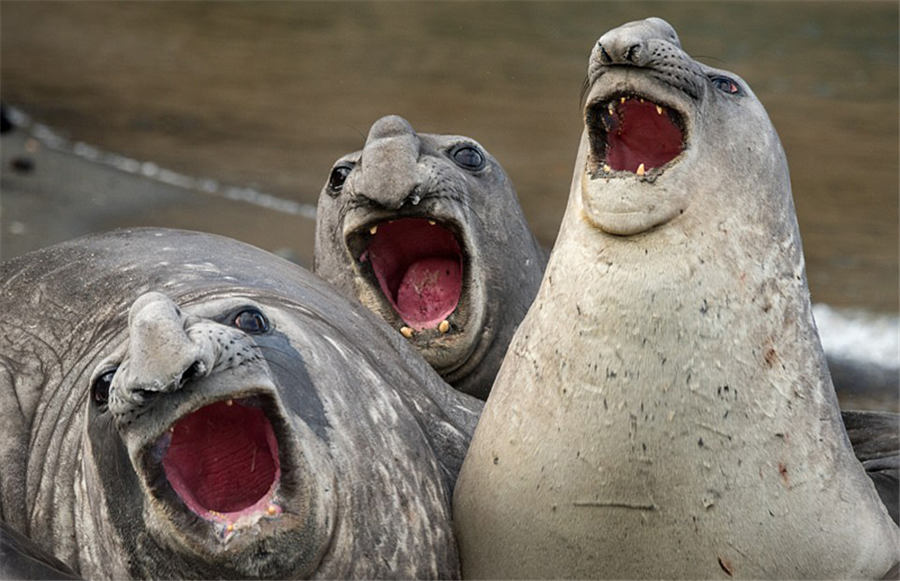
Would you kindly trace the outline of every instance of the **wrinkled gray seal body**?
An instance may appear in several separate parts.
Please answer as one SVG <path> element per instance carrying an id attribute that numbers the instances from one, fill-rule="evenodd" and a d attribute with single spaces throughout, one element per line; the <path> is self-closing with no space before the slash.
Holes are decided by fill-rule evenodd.
<path id="1" fill-rule="evenodd" d="M 676 32 L 662 20 L 650 19 L 618 27 L 601 37 L 591 57 L 585 123 L 567 210 L 538 295 L 512 342 L 474 436 L 454 494 L 454 520 L 465 577 L 643 578 L 839 578 L 880 577 L 899 561 L 898 531 L 849 445 L 811 314 L 802 253 L 783 150 L 765 111 L 742 79 L 697 63 L 682 51 Z"/>
<path id="2" fill-rule="evenodd" d="M 238 578 L 453 577 L 459 574 L 457 553 L 450 526 L 449 496 L 481 403 L 450 388 L 403 340 L 368 311 L 342 297 L 306 271 L 259 249 L 222 237 L 182 231 L 143 229 L 87 237 L 34 252 L 3 264 L 0 285 L 0 415 L 0 514 L 3 522 L 86 578 Z"/>
<path id="3" fill-rule="evenodd" d="M 319 199 L 316 230 L 315 272 L 349 296 L 357 299 L 401 333 L 454 388 L 485 399 L 513 334 L 535 296 L 547 258 L 528 228 L 515 192 L 501 165 L 479 144 L 466 136 L 417 134 L 405 119 L 389 115 L 373 123 L 363 150 L 342 156 L 335 164 Z"/>

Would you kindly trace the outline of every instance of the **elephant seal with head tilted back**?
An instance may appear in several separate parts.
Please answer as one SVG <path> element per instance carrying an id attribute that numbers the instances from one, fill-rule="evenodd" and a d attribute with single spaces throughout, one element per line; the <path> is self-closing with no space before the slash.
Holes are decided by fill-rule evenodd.
<path id="1" fill-rule="evenodd" d="M 898 531 L 848 441 L 811 313 L 802 252 L 783 149 L 765 111 L 746 83 L 734 74 L 700 64 L 683 51 L 676 33 L 665 21 L 653 18 L 617 27 L 601 37 L 590 58 L 584 129 L 566 213 L 537 298 L 513 339 L 475 433 L 454 494 L 454 519 L 465 577 L 645 578 L 790 577 L 840 578 L 884 576 L 900 559 Z"/>

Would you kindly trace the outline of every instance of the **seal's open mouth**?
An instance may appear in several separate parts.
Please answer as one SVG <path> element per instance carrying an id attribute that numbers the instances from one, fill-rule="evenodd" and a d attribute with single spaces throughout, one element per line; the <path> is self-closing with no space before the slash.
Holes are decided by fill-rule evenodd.
<path id="1" fill-rule="evenodd" d="M 598 170 L 603 172 L 626 171 L 642 176 L 656 168 L 661 168 L 679 155 L 685 148 L 685 134 L 683 116 L 675 110 L 636 95 L 617 95 L 609 99 L 590 104 L 586 113 L 586 123 L 588 128 L 592 153 Z"/>
<path id="2" fill-rule="evenodd" d="M 271 502 L 281 474 L 278 443 L 272 425 L 259 405 L 259 397 L 220 401 L 203 407 L 179 419 L 156 444 L 155 455 L 161 456 L 165 476 L 174 491 L 191 511 L 208 520 L 229 524 L 264 514 L 272 516 L 281 510 Z"/>
<path id="3" fill-rule="evenodd" d="M 360 252 L 355 254 L 361 264 L 368 263 L 382 293 L 404 322 L 415 330 L 438 328 L 443 332 L 447 331 L 445 320 L 457 307 L 462 296 L 464 259 L 460 243 L 454 233 L 442 223 L 424 218 L 402 218 L 375 224 L 355 235 L 348 245 Z"/>

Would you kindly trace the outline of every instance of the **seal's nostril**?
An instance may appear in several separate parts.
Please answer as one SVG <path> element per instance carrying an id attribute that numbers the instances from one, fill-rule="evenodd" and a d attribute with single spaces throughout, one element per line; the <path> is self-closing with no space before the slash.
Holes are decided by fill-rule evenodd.
<path id="1" fill-rule="evenodd" d="M 640 44 L 634 44 L 629 46 L 626 52 L 625 56 L 625 60 L 632 63 L 636 63 L 640 56 L 642 47 Z"/>
<path id="2" fill-rule="evenodd" d="M 601 45 L 599 45 L 600 51 L 601 62 L 604 64 L 609 64 L 613 61 L 611 57 L 604 47 Z"/>
<path id="3" fill-rule="evenodd" d="M 133 392 L 135 400 L 142 405 L 153 400 L 160 395 L 161 391 L 154 389 L 135 389 Z"/>
<path id="4" fill-rule="evenodd" d="M 195 361 L 186 369 L 182 375 L 179 388 L 188 382 L 195 380 L 203 376 L 205 371 L 205 365 L 200 361 Z"/>

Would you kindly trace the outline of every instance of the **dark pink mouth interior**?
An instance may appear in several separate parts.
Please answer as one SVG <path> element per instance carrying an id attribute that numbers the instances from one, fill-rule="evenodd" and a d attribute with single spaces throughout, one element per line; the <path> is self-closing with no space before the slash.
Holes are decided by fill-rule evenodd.
<path id="1" fill-rule="evenodd" d="M 168 450 L 162 461 L 166 477 L 174 490 L 192 511 L 202 516 L 208 516 L 213 513 L 243 513 L 265 501 L 278 482 L 280 475 L 277 441 L 272 426 L 261 409 L 233 401 L 222 401 L 204 407 L 182 418 L 174 425 Z"/>
<path id="2" fill-rule="evenodd" d="M 615 101 L 615 117 L 610 120 L 608 116 L 606 163 L 611 169 L 636 172 L 641 163 L 645 170 L 663 166 L 683 151 L 683 132 L 672 120 L 668 109 L 649 101 L 630 97 L 623 102 Z"/>
<path id="3" fill-rule="evenodd" d="M 456 309 L 461 296 L 463 263 L 461 247 L 452 232 L 440 225 L 423 218 L 405 218 L 379 224 L 376 233 L 372 238 L 362 260 L 369 259 L 382 291 L 405 323 L 418 330 L 435 327 Z"/>

